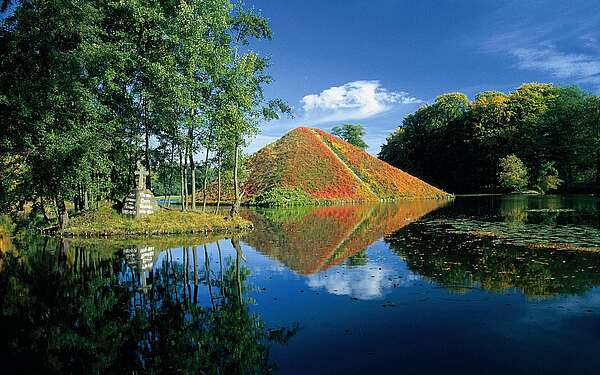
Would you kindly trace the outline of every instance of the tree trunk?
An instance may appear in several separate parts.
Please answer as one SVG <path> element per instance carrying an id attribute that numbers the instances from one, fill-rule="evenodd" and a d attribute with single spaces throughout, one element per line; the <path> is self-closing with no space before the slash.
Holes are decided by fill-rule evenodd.
<path id="1" fill-rule="evenodd" d="M 64 199 L 60 198 L 55 198 L 55 204 L 57 212 L 58 222 L 60 229 L 64 229 L 68 225 L 69 221 L 69 216 L 66 207 Z"/>
<path id="2" fill-rule="evenodd" d="M 83 184 L 79 183 L 77 185 L 77 190 L 76 201 L 74 202 L 75 206 L 75 208 L 77 211 L 81 211 L 83 207 L 82 206 L 82 198 L 83 194 L 82 189 L 82 185 Z"/>
<path id="3" fill-rule="evenodd" d="M 88 210 L 89 208 L 89 189 L 87 185 L 84 188 L 83 206 L 84 210 Z"/>
<path id="4" fill-rule="evenodd" d="M 220 205 L 221 199 L 221 154 L 219 151 L 218 155 L 217 168 L 218 179 L 217 177 L 217 201 L 216 206 L 215 213 L 218 213 Z"/>
<path id="5" fill-rule="evenodd" d="M 202 212 L 206 212 L 207 199 L 207 195 L 208 175 L 208 168 L 209 170 L 208 162 L 208 158 L 209 150 L 207 147 L 206 152 L 204 164 L 204 168 L 203 189 L 203 205 Z"/>
<path id="6" fill-rule="evenodd" d="M 42 214 L 44 218 L 45 223 L 47 223 L 49 222 L 49 218 L 47 214 L 43 198 L 41 196 L 40 198 L 40 208 L 42 212 Z"/>
<path id="7" fill-rule="evenodd" d="M 202 211 L 204 212 L 206 211 L 207 199 L 207 191 L 208 177 L 208 173 L 209 167 L 208 169 L 209 149 L 210 149 L 208 145 L 210 144 L 212 137 L 213 130 L 213 126 L 211 125 L 209 129 L 209 133 L 208 137 L 204 163 L 204 169 L 203 192 L 203 207 Z"/>
<path id="8" fill-rule="evenodd" d="M 185 175 L 182 157 L 182 151 L 180 148 L 179 153 L 180 177 L 180 187 L 181 207 L 181 211 L 185 210 Z"/>
<path id="9" fill-rule="evenodd" d="M 172 190 L 172 182 L 173 172 L 174 152 L 174 145 L 172 142 L 171 147 L 171 152 L 169 168 L 169 181 L 168 185 L 167 202 L 167 206 L 170 207 L 170 201 Z"/>
<path id="10" fill-rule="evenodd" d="M 185 184 L 184 182 L 185 209 L 186 211 L 189 207 L 188 202 L 189 195 L 188 178 L 188 160 L 186 156 L 184 156 L 184 178 Z M 185 150 L 184 155 L 188 155 L 188 149 L 186 146 Z"/>
<path id="11" fill-rule="evenodd" d="M 145 135 L 145 151 L 146 167 L 149 174 L 146 180 L 146 188 L 151 190 L 151 172 L 150 159 L 149 136 L 149 132 L 147 118 L 147 106 L 144 100 L 143 107 L 143 116 Z"/>
<path id="12" fill-rule="evenodd" d="M 163 155 L 162 162 L 162 189 L 163 189 L 160 195 L 164 196 L 166 199 L 167 193 L 167 164 L 166 160 L 167 158 L 167 154 L 166 145 L 165 147 L 165 151 Z M 156 192 L 157 194 L 160 192 Z"/>
<path id="13" fill-rule="evenodd" d="M 193 158 L 193 152 L 191 148 L 190 147 L 189 157 L 190 167 L 190 171 L 191 177 L 190 175 L 191 183 L 191 206 L 192 210 L 196 210 L 196 167 Z"/>
<path id="14" fill-rule="evenodd" d="M 193 157 L 194 149 L 194 128 L 193 124 L 194 118 L 194 114 L 191 110 L 190 117 L 190 124 L 188 133 L 189 143 L 190 141 L 189 152 L 190 173 L 191 181 L 191 206 L 192 210 L 196 210 L 196 199 L 195 195 L 196 191 L 196 186 L 195 169 L 196 169 Z"/>
<path id="15" fill-rule="evenodd" d="M 234 217 L 239 214 L 239 210 L 241 203 L 241 196 L 239 190 L 239 178 L 238 174 L 239 162 L 239 144 L 236 142 L 234 149 L 234 169 L 233 173 L 234 195 L 235 201 L 231 208 L 230 212 L 230 216 Z"/>
<path id="16" fill-rule="evenodd" d="M 102 198 L 100 188 L 100 176 L 97 172 L 96 175 L 96 192 L 95 197 L 96 205 L 96 209 L 99 209 L 100 201 Z"/>

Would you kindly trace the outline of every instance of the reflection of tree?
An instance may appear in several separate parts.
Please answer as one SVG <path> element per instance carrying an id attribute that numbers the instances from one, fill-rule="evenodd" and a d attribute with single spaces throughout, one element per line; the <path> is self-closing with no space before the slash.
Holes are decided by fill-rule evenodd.
<path id="1" fill-rule="evenodd" d="M 9 228 L 2 223 L 1 218 L 0 219 L 0 252 L 8 251 L 11 246 L 11 236 Z"/>
<path id="2" fill-rule="evenodd" d="M 526 223 L 528 215 L 527 214 L 528 204 L 530 200 L 528 196 L 514 196 L 512 197 L 506 198 L 499 200 L 499 212 L 501 217 L 503 221 L 514 223 Z"/>
<path id="3" fill-rule="evenodd" d="M 2 363 L 6 366 L 18 366 L 19 372 L 128 373 L 149 370 L 153 372 L 220 373 L 267 373 L 272 366 L 268 359 L 269 342 L 293 336 L 295 329 L 267 330 L 261 320 L 246 307 L 250 301 L 246 298 L 248 269 L 244 266 L 238 240 L 231 241 L 238 254 L 235 260 L 228 259 L 225 265 L 221 264 L 218 277 L 213 277 L 206 247 L 203 267 L 196 247 L 184 248 L 182 262 L 174 262 L 172 252 L 166 251 L 161 266 L 150 272 L 152 282 L 148 288 L 140 289 L 139 277 L 125 261 L 116 257 L 105 257 L 89 249 L 48 241 L 20 248 L 20 253 L 2 253 L 0 257 L 7 266 L 0 274 L 0 326 L 4 340 L 0 347 Z M 197 304 L 198 287 L 205 283 L 212 303 L 205 306 Z"/>
<path id="4" fill-rule="evenodd" d="M 593 197 L 568 197 L 555 195 L 533 196 L 521 196 L 517 195 L 498 199 L 498 212 L 502 221 L 509 223 L 522 224 L 534 224 L 555 225 L 572 224 L 598 226 L 598 213 L 600 212 L 596 206 L 596 202 Z"/>
<path id="5" fill-rule="evenodd" d="M 268 255 L 277 259 L 295 271 L 304 274 L 310 274 L 322 271 L 364 251 L 367 247 L 385 235 L 405 226 L 449 202 L 434 200 L 417 200 L 393 204 L 332 206 L 284 210 L 270 210 L 248 211 L 244 213 L 255 225 L 255 230 L 244 238 L 251 246 Z M 354 259 L 360 263 L 366 260 L 359 256 Z"/>
<path id="6" fill-rule="evenodd" d="M 437 228 L 435 230 L 425 224 L 417 224 L 386 238 L 392 250 L 404 259 L 411 270 L 451 288 L 471 287 L 479 284 L 486 290 L 501 291 L 511 288 L 517 288 L 529 296 L 540 297 L 561 293 L 581 293 L 600 283 L 600 254 L 563 251 L 537 250 L 529 248 L 498 243 L 491 239 L 458 234 L 451 234 Z"/>
<path id="7" fill-rule="evenodd" d="M 126 349 L 131 344 L 128 333 L 135 326 L 129 314 L 121 305 L 128 305 L 128 289 L 110 287 L 116 280 L 112 261 L 78 248 L 67 248 L 64 244 L 46 240 L 41 247 L 34 245 L 18 254 L 1 254 L 9 265 L 0 275 L 0 285 L 6 286 L 1 292 L 1 329 L 3 334 L 2 363 L 16 365 L 21 373 L 48 371 L 57 373 L 64 372 L 80 373 L 87 372 L 103 372 L 110 363 L 124 370 L 131 368 Z"/>

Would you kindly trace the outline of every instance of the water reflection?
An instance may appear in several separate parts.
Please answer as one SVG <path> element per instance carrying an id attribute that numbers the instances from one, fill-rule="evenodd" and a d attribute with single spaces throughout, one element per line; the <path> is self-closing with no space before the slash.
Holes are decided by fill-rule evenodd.
<path id="1" fill-rule="evenodd" d="M 243 239 L 248 244 L 262 253 L 278 260 L 287 267 L 301 274 L 307 275 L 317 273 L 344 262 L 348 260 L 350 265 L 358 266 L 367 264 L 365 249 L 371 244 L 386 235 L 400 229 L 448 203 L 447 201 L 429 200 L 422 200 L 393 204 L 361 205 L 295 208 L 293 209 L 247 210 L 243 214 L 255 224 L 255 230 Z"/>
<path id="2" fill-rule="evenodd" d="M 390 237 L 386 240 L 392 250 L 406 262 L 410 270 L 454 290 L 462 290 L 466 288 L 479 287 L 500 293 L 511 288 L 517 288 L 523 293 L 533 297 L 551 296 L 560 293 L 582 293 L 600 284 L 600 254 L 557 250 L 535 249 L 498 243 L 488 238 L 466 237 L 462 235 L 431 231 L 426 225 L 416 225 L 403 232 Z"/>
<path id="3" fill-rule="evenodd" d="M 516 196 L 512 197 L 484 197 L 457 201 L 453 207 L 438 211 L 427 220 L 416 224 L 387 238 L 390 249 L 404 260 L 412 271 L 454 290 L 461 291 L 475 286 L 497 292 L 502 292 L 514 287 L 530 297 L 547 297 L 559 294 L 581 294 L 600 284 L 600 254 L 594 250 L 600 245 L 600 231 L 598 227 L 598 199 L 590 196 L 566 197 L 557 196 L 541 197 Z"/>
<path id="4" fill-rule="evenodd" d="M 236 255 L 219 258 L 218 268 L 211 267 L 206 245 L 184 246 L 163 252 L 151 246 L 137 245 L 109 251 L 92 249 L 77 242 L 30 238 L 27 246 L 0 254 L 4 267 L 0 275 L 2 317 L 0 324 L 3 339 L 0 354 L 3 364 L 13 366 L 19 372 L 68 372 L 75 373 L 138 372 L 150 369 L 154 372 L 219 373 L 264 373 L 273 369 L 268 357 L 270 343 L 285 341 L 294 335 L 296 327 L 268 330 L 258 315 L 249 312 L 252 301 L 247 295 L 251 287 L 246 280 L 250 271 L 242 262 L 243 254 L 237 238 L 229 240 L 228 253 Z M 211 302 L 199 303 L 197 296 L 207 290 Z M 173 255 L 179 251 L 178 261 Z"/>
<path id="5" fill-rule="evenodd" d="M 582 198 L 484 197 L 458 199 L 446 207 L 435 201 L 418 201 L 397 205 L 345 206 L 244 212 L 255 222 L 256 230 L 242 238 L 167 237 L 146 239 L 61 241 L 36 236 L 20 237 L 13 241 L 0 241 L 0 359 L 5 366 L 18 366 L 18 372 L 141 373 L 139 372 L 267 373 L 280 369 L 282 373 L 397 373 L 469 372 L 474 373 L 592 373 L 600 364 L 597 352 L 600 304 L 600 253 L 533 248 L 496 238 L 448 231 L 432 222 L 466 220 L 515 228 L 547 228 L 555 238 L 574 228 L 597 231 L 597 199 Z"/>

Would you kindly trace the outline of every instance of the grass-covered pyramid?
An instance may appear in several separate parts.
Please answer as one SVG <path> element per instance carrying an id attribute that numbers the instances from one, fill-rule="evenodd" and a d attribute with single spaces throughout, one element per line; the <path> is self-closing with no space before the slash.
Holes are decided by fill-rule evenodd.
<path id="1" fill-rule="evenodd" d="M 338 202 L 371 201 L 421 198 L 438 199 L 449 198 L 448 194 L 372 156 L 363 150 L 348 143 L 341 139 L 319 129 L 300 127 L 291 131 L 277 141 L 261 149 L 247 160 L 248 178 L 243 187 L 246 199 L 256 204 L 271 205 L 299 204 L 315 202 Z"/>

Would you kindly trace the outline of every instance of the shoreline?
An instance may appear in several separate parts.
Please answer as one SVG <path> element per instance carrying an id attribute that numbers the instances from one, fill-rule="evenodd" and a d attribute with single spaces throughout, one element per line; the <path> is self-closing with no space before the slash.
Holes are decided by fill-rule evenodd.
<path id="1" fill-rule="evenodd" d="M 93 237 L 100 238 L 128 238 L 170 235 L 198 235 L 221 234 L 233 234 L 245 232 L 253 229 L 253 223 L 241 217 L 232 218 L 223 214 L 205 213 L 194 211 L 179 211 L 162 209 L 156 213 L 139 219 L 128 218 L 109 208 L 101 208 L 97 210 L 84 212 L 80 215 L 73 218 L 67 227 L 56 232 L 57 235 L 66 238 L 89 238 Z"/>

